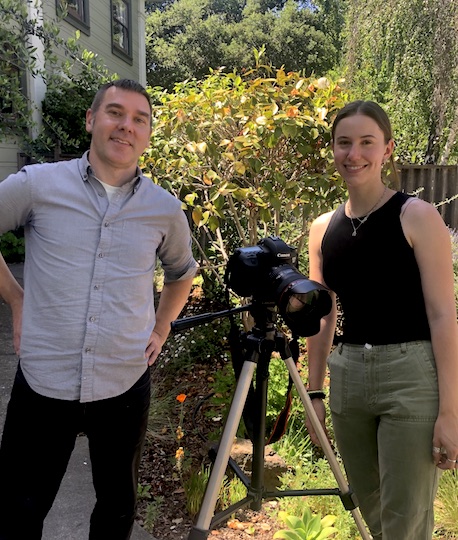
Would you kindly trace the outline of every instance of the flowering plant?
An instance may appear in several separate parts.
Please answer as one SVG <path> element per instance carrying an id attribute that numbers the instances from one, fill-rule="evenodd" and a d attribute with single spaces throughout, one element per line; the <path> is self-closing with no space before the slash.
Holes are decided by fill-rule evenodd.
<path id="1" fill-rule="evenodd" d="M 185 433 L 182 426 L 184 417 L 184 402 L 186 399 L 186 394 L 179 394 L 176 399 L 180 404 L 180 413 L 178 425 L 176 431 L 176 436 L 177 440 L 180 444 L 180 442 L 183 438 Z M 176 452 L 175 455 L 176 467 L 181 475 L 183 465 L 184 455 L 184 448 L 180 445 Z"/>

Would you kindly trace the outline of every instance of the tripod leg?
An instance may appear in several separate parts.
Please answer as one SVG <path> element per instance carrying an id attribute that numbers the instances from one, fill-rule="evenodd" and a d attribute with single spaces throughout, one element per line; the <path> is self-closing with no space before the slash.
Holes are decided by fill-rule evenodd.
<path id="1" fill-rule="evenodd" d="M 320 442 L 322 448 L 327 458 L 340 490 L 344 495 L 347 494 L 351 497 L 351 493 L 347 482 L 343 475 L 339 465 L 329 442 L 318 418 L 313 407 L 311 400 L 306 391 L 299 373 L 292 357 L 284 359 L 284 360 L 296 388 L 303 404 L 309 419 L 312 424 Z M 368 533 L 356 504 L 350 510 L 363 540 L 371 540 L 372 537 Z"/>
<path id="2" fill-rule="evenodd" d="M 249 508 L 257 511 L 261 509 L 264 486 L 265 453 L 266 435 L 266 415 L 268 392 L 268 381 L 270 357 L 270 352 L 260 353 L 257 365 L 256 378 L 256 386 L 255 421 L 253 427 L 253 439 L 252 464 L 250 488 L 250 492 L 254 499 Z"/>
<path id="3" fill-rule="evenodd" d="M 229 412 L 222 435 L 217 454 L 206 489 L 204 497 L 195 526 L 188 536 L 188 540 L 198 540 L 207 538 L 211 521 L 213 516 L 220 489 L 230 456 L 231 447 L 240 422 L 256 365 L 258 353 L 254 352 L 251 359 L 244 362 L 240 376 L 238 381 Z"/>

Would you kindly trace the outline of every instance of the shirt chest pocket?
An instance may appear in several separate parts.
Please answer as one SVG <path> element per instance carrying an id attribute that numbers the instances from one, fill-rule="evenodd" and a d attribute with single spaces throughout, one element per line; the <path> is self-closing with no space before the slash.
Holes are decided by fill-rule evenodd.
<path id="1" fill-rule="evenodd" d="M 117 250 L 117 259 L 120 266 L 138 272 L 147 272 L 154 268 L 156 259 L 156 252 L 162 240 L 162 235 L 152 224 L 147 221 L 131 221 L 127 220 L 122 223 L 120 232 L 119 247 Z M 118 240 L 115 236 L 112 243 L 116 244 Z"/>

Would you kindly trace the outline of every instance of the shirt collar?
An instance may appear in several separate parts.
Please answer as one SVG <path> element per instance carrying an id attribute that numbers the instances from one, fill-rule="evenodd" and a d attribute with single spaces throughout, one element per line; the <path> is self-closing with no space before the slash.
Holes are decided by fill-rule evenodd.
<path id="1" fill-rule="evenodd" d="M 79 166 L 83 181 L 88 181 L 90 176 L 95 177 L 91 166 L 88 158 L 89 154 L 89 149 L 81 157 Z M 122 186 L 126 191 L 132 189 L 134 193 L 137 191 L 141 182 L 142 173 L 140 168 L 137 165 L 135 177 L 133 179 Z"/>

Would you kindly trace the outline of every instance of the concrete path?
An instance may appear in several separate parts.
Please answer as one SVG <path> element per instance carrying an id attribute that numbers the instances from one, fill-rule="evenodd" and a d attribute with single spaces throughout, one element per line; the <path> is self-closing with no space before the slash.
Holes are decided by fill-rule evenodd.
<path id="1" fill-rule="evenodd" d="M 95 496 L 92 484 L 91 468 L 86 437 L 79 437 L 58 495 L 45 523 L 43 535 L 43 540 L 87 540 L 89 531 L 89 520 L 95 500 Z M 2 432 L 9 397 L 17 365 L 17 358 L 14 352 L 12 344 L 11 320 L 9 307 L 0 299 L 0 437 Z M 136 523 L 130 540 L 154 540 L 154 538 Z M 22 272 L 24 267 L 20 264 L 9 266 L 16 278 L 22 285 Z"/>

